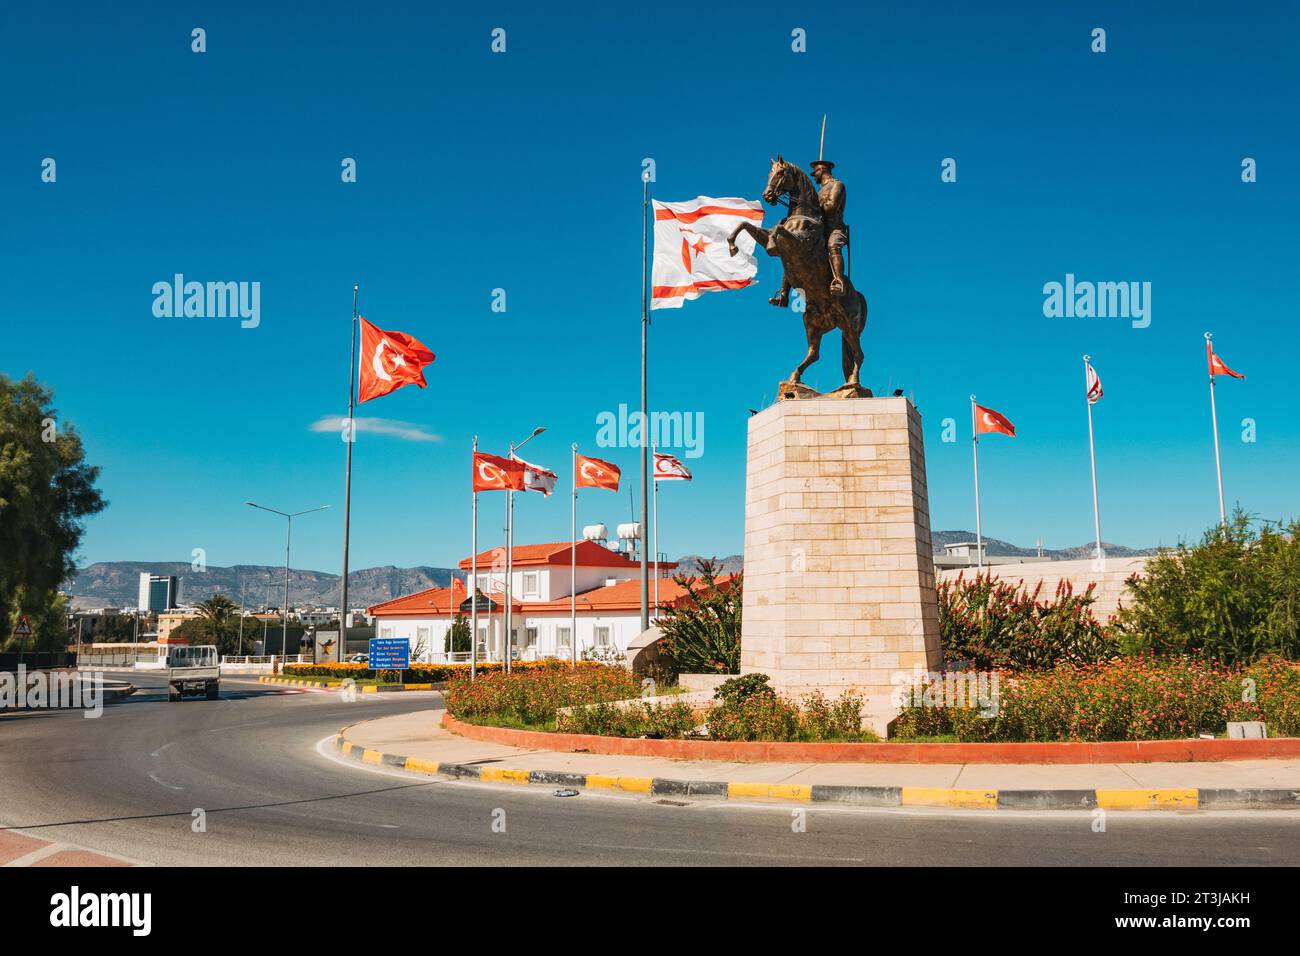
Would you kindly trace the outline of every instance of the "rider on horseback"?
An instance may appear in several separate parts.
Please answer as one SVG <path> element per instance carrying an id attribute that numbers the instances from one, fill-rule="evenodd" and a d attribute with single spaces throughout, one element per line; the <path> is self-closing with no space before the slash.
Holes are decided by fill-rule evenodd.
<path id="1" fill-rule="evenodd" d="M 814 179 L 820 187 L 817 199 L 820 207 L 832 279 L 828 290 L 836 297 L 844 296 L 845 291 L 844 260 L 843 248 L 847 243 L 847 227 L 843 221 L 847 195 L 844 183 L 832 177 L 833 162 L 819 159 L 811 164 Z M 782 287 L 777 295 L 769 299 L 770 303 L 779 307 L 787 307 L 791 285 L 783 275 Z"/>
<path id="2" fill-rule="evenodd" d="M 832 177 L 831 172 L 835 163 L 820 159 L 811 164 L 814 179 L 819 185 L 819 202 L 823 211 L 825 232 L 832 275 L 830 291 L 833 295 L 841 296 L 845 293 L 843 248 L 847 241 L 847 231 L 844 221 L 844 213 L 846 202 L 846 190 L 842 182 Z"/>

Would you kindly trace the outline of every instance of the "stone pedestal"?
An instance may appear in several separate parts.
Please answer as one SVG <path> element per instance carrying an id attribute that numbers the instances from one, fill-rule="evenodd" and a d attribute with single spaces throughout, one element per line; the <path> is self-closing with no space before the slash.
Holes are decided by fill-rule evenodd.
<path id="1" fill-rule="evenodd" d="M 939 629 L 920 415 L 906 398 L 813 398 L 780 402 L 749 418 L 746 484 L 742 673 L 766 672 L 779 691 L 796 696 L 818 689 L 832 699 L 849 688 L 865 698 L 864 721 L 879 733 L 898 711 L 890 703 L 895 673 L 934 669 L 940 661 Z"/>

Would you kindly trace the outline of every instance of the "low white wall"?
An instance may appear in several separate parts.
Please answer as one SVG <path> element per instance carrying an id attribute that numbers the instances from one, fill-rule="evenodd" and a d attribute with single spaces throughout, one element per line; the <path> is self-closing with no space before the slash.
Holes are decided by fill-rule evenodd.
<path id="1" fill-rule="evenodd" d="M 1075 593 L 1080 593 L 1091 584 L 1096 584 L 1097 601 L 1093 606 L 1094 615 L 1101 621 L 1106 621 L 1114 614 L 1127 593 L 1126 581 L 1133 574 L 1142 572 L 1149 558 L 1145 557 L 1108 558 L 1099 563 L 1092 559 L 1064 561 L 1049 561 L 987 566 L 982 572 L 1009 583 L 1021 581 L 1031 590 L 1041 581 L 1043 585 L 1040 598 L 1051 600 L 1059 581 L 1070 580 Z M 942 569 L 936 574 L 939 580 L 954 580 L 963 573 L 968 579 L 975 575 L 976 568 Z"/>

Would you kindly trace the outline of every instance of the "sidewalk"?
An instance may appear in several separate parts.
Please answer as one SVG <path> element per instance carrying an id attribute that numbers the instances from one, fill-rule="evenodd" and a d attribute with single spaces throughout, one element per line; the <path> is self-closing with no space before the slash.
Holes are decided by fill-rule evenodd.
<path id="1" fill-rule="evenodd" d="M 1178 763 L 1057 765 L 735 763 L 531 750 L 465 739 L 441 728 L 442 710 L 428 710 L 366 721 L 344 728 L 336 742 L 341 751 L 361 761 L 456 777 L 474 777 L 489 782 L 597 787 L 641 793 L 779 799 L 885 806 L 937 806 L 970 808 L 1179 809 L 1245 807 L 1300 808 L 1300 759 Z"/>

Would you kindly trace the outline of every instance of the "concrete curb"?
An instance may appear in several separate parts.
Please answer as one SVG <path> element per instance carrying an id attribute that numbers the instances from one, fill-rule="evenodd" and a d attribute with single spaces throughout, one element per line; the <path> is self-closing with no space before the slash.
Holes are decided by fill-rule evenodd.
<path id="1" fill-rule="evenodd" d="M 727 741 L 676 739 L 627 738 L 518 729 L 462 722 L 444 712 L 442 727 L 467 739 L 533 750 L 566 751 L 621 756 L 637 756 L 732 762 L 937 764 L 1093 764 L 1226 761 L 1241 759 L 1300 758 L 1300 738 L 1155 740 L 1149 741 L 981 743 L 926 743 L 886 742 L 874 743 Z"/>
<path id="2" fill-rule="evenodd" d="M 345 756 L 366 764 L 391 767 L 454 779 L 469 779 L 492 783 L 622 791 L 652 796 L 750 800 L 754 799 L 870 807 L 921 807 L 976 810 L 1095 810 L 1300 809 L 1300 790 L 1248 789 L 1016 790 L 824 785 L 707 781 L 570 773 L 439 762 L 377 751 L 346 740 L 346 728 L 334 737 L 334 748 Z"/>

